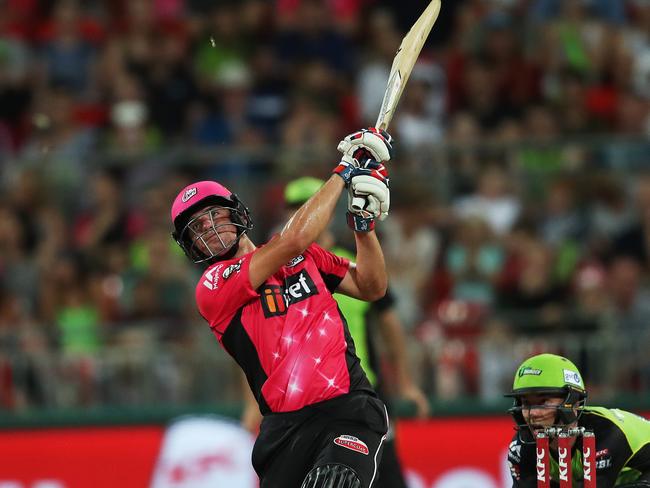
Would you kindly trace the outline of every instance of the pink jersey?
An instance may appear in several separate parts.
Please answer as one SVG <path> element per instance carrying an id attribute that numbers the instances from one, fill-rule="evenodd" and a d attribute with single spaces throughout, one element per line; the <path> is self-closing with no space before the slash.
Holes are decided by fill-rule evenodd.
<path id="1" fill-rule="evenodd" d="M 233 357 L 244 371 L 262 413 L 294 411 L 308 405 L 333 398 L 354 390 L 372 390 L 360 365 L 345 320 L 331 294 L 347 273 L 349 261 L 326 251 L 313 243 L 304 253 L 294 258 L 268 279 L 256 290 L 251 287 L 248 270 L 253 253 L 238 258 L 216 263 L 206 270 L 196 288 L 196 296 L 199 309 L 224 349 Z"/>

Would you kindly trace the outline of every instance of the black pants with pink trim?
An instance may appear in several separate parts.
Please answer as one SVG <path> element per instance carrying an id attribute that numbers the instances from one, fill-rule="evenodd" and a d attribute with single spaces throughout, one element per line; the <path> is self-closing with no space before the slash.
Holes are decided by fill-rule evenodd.
<path id="1" fill-rule="evenodd" d="M 264 417 L 252 456 L 253 465 L 260 478 L 260 488 L 299 488 L 308 472 L 314 467 L 329 464 L 343 464 L 353 469 L 361 480 L 363 488 L 376 487 L 377 469 L 382 453 L 383 444 L 388 428 L 388 420 L 384 404 L 372 394 L 364 391 L 347 394 L 337 398 L 309 406 L 295 412 L 269 414 Z"/>

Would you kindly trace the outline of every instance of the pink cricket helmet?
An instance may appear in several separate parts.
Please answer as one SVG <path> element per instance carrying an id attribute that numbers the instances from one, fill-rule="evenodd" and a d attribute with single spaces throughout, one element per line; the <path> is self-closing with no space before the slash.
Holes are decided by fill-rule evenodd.
<path id="1" fill-rule="evenodd" d="M 236 252 L 239 240 L 245 233 L 253 227 L 249 212 L 237 196 L 224 186 L 214 181 L 199 181 L 191 184 L 182 189 L 176 197 L 172 205 L 171 218 L 174 228 L 173 237 L 189 258 L 195 263 L 210 262 L 228 257 Z M 188 229 L 192 214 L 202 209 L 215 205 L 228 207 L 231 211 L 232 224 L 237 228 L 237 237 L 224 253 L 219 254 L 212 252 L 209 256 L 197 248 L 197 238 L 192 238 Z M 213 227 L 212 231 L 218 234 L 217 229 Z"/>
<path id="2" fill-rule="evenodd" d="M 171 217 L 172 221 L 176 226 L 176 219 L 191 208 L 198 208 L 200 203 L 207 198 L 212 197 L 220 197 L 231 201 L 232 192 L 222 185 L 213 181 L 200 181 L 186 186 L 176 197 L 173 203 L 171 211 Z"/>

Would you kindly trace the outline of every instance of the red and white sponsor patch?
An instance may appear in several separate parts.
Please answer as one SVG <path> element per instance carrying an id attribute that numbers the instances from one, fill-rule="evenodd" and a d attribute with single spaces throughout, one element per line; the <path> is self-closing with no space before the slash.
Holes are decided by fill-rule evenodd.
<path id="1" fill-rule="evenodd" d="M 362 441 L 356 437 L 348 435 L 341 435 L 334 439 L 334 443 L 340 446 L 354 451 L 365 455 L 369 455 L 369 450 L 366 444 Z"/>

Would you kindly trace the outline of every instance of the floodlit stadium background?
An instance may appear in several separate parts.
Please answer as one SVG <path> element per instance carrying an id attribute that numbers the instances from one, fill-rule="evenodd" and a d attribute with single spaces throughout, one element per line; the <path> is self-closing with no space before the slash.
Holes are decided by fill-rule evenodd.
<path id="1" fill-rule="evenodd" d="M 237 419 L 241 398 L 235 367 L 222 352 L 194 308 L 193 289 L 200 270 L 189 265 L 169 237 L 168 209 L 175 193 L 192 179 L 216 179 L 233 187 L 254 214 L 253 240 L 261 243 L 284 218 L 283 184 L 300 175 L 326 177 L 337 159 L 336 144 L 348 132 L 375 122 L 391 61 L 403 35 L 425 6 L 425 0 L 112 0 L 68 1 L 6 0 L 0 4 L 0 460 L 0 487 L 37 488 L 176 486 L 208 476 L 242 476 L 221 486 L 252 486 L 246 460 L 182 457 L 201 442 L 173 439 L 165 426 L 182 414 L 215 414 Z M 592 403 L 614 404 L 641 412 L 650 408 L 650 16 L 649 0 L 443 0 L 442 12 L 410 80 L 391 128 L 398 149 L 392 164 L 392 215 L 380 228 L 392 285 L 407 338 L 414 378 L 431 399 L 434 414 L 429 422 L 402 421 L 398 426 L 399 445 L 414 488 L 505 487 L 502 455 L 512 432 L 501 394 L 509 389 L 516 365 L 527 355 L 548 350 L 569 356 L 583 370 Z M 342 241 L 349 240 L 341 209 L 334 225 Z M 166 448 L 182 456 L 165 467 L 160 460 Z M 407 418 L 413 409 L 397 400 L 397 411 Z M 240 432 L 243 452 L 251 440 Z"/>

